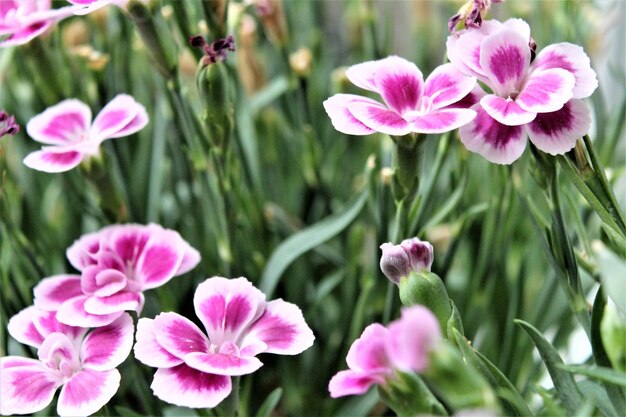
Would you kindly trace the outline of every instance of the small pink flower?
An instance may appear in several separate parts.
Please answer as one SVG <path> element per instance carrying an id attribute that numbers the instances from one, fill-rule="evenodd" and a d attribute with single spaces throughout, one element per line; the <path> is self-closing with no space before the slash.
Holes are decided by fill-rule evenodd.
<path id="1" fill-rule="evenodd" d="M 395 378 L 396 371 L 409 372 L 424 372 L 428 367 L 429 361 L 428 357 L 429 353 L 442 338 L 439 323 L 431 311 L 422 306 L 417 305 L 402 309 L 401 318 L 390 323 L 387 328 L 377 323 L 372 324 L 365 329 L 360 338 L 353 343 L 349 351 L 346 359 L 349 369 L 338 373 L 329 381 L 329 390 L 331 397 L 335 398 L 348 395 L 362 395 L 373 385 L 386 385 L 387 381 Z"/>
<path id="2" fill-rule="evenodd" d="M 186 273 L 199 263 L 200 255 L 176 231 L 165 229 L 156 224 L 144 225 L 126 224 L 128 225 L 113 225 L 83 236 L 67 250 L 67 256 L 71 264 L 80 271 L 82 275 L 58 275 L 43 279 L 34 289 L 35 303 L 37 307 L 47 311 L 56 311 L 56 317 L 60 322 L 70 325 L 85 327 L 100 327 L 108 324 L 122 315 L 125 310 L 141 311 L 144 303 L 143 291 L 161 286 L 174 277 Z"/>
<path id="3" fill-rule="evenodd" d="M 195 311 L 207 331 L 208 337 L 190 320 L 175 313 L 161 313 L 153 319 L 141 318 L 138 323 L 134 352 L 137 359 L 147 365 L 158 368 L 151 386 L 155 396 L 166 402 L 181 406 L 197 408 L 215 407 L 231 393 L 231 377 L 251 373 L 262 367 L 262 362 L 255 356 L 261 353 L 273 353 L 287 355 L 299 354 L 312 345 L 314 337 L 299 308 L 295 305 L 279 299 L 267 302 L 263 293 L 257 289 L 245 278 L 231 279 L 212 277 L 199 285 L 194 296 Z"/>
<path id="4" fill-rule="evenodd" d="M 128 95 L 120 94 L 106 105 L 91 124 L 92 113 L 89 107 L 77 99 L 71 99 L 65 100 L 49 108 L 29 121 L 26 127 L 27 132 L 34 140 L 50 146 L 44 146 L 41 150 L 30 153 L 23 161 L 27 167 L 46 172 L 64 172 L 76 167 L 84 158 L 98 155 L 100 144 L 106 139 L 123 137 L 137 132 L 145 127 L 148 122 L 148 116 L 144 107 Z"/>
<path id="5" fill-rule="evenodd" d="M 16 134 L 20 131 L 20 126 L 16 122 L 14 116 L 9 114 L 2 110 L 0 110 L 0 138 L 6 135 L 12 136 Z"/>
<path id="6" fill-rule="evenodd" d="M 391 56 L 381 60 L 362 63 L 348 68 L 346 74 L 349 80 L 359 87 L 381 95 L 384 104 L 362 96 L 350 94 L 337 94 L 324 101 L 324 107 L 329 116 L 334 127 L 340 132 L 353 135 L 364 135 L 379 132 L 395 136 L 402 136 L 412 132 L 421 133 L 443 133 L 457 128 L 471 121 L 476 115 L 473 110 L 451 106 L 465 97 L 474 88 L 476 81 L 474 77 L 464 75 L 449 64 L 437 67 L 424 83 L 421 71 L 412 63 L 398 56 Z"/>
<path id="7" fill-rule="evenodd" d="M 78 8 L 71 6 L 55 9 L 51 9 L 51 0 L 0 0 L 0 48 L 5 47 L 25 44 L 46 31 L 55 23 L 73 14 Z"/>
<path id="8" fill-rule="evenodd" d="M 476 119 L 459 129 L 461 140 L 470 151 L 478 153 L 491 162 L 509 164 L 518 159 L 525 150 L 527 136 L 539 150 L 553 155 L 565 153 L 574 147 L 576 140 L 588 132 L 591 120 L 589 108 L 580 99 L 590 96 L 598 85 L 595 73 L 591 67 L 589 58 L 579 46 L 567 43 L 554 44 L 545 48 L 532 60 L 530 29 L 527 23 L 519 19 L 511 19 L 503 23 L 493 20 L 484 22 L 479 29 L 465 29 L 457 36 L 450 36 L 447 43 L 448 53 L 451 63 L 464 73 L 475 76 L 493 91 L 485 95 L 472 107 L 477 113 Z"/>
<path id="9" fill-rule="evenodd" d="M 129 315 L 125 314 L 109 325 L 94 330 L 87 334 L 88 329 L 68 326 L 59 323 L 51 312 L 44 312 L 33 307 L 28 307 L 9 320 L 8 331 L 19 342 L 38 348 L 38 359 L 34 359 L 12 356 L 0 358 L 1 388 L 0 415 L 36 413 L 50 404 L 57 389 L 62 386 L 57 405 L 57 413 L 61 416 L 89 415 L 95 413 L 111 399 L 119 387 L 120 381 L 120 374 L 116 367 L 124 361 L 130 352 L 133 341 L 133 322 Z"/>
<path id="10" fill-rule="evenodd" d="M 411 271 L 418 272 L 422 270 L 430 271 L 434 258 L 434 253 L 432 245 L 428 242 L 422 241 L 416 237 L 415 238 L 403 240 L 398 246 L 391 243 L 385 243 L 380 246 L 382 253 L 380 261 L 380 268 L 387 278 L 396 284 L 399 284 L 401 278 L 407 276 Z"/>

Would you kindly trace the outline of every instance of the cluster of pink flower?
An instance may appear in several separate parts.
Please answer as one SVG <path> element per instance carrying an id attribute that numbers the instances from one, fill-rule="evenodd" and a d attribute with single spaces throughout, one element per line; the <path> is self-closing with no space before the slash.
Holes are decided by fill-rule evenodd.
<path id="1" fill-rule="evenodd" d="M 121 377 L 116 368 L 127 358 L 133 344 L 134 321 L 126 311 L 133 310 L 140 315 L 144 301 L 143 291 L 161 286 L 174 277 L 188 272 L 200 262 L 200 255 L 177 232 L 152 224 L 145 226 L 131 224 L 110 226 L 82 237 L 67 250 L 67 258 L 81 275 L 58 275 L 44 279 L 34 290 L 35 303 L 11 318 L 8 328 L 10 334 L 20 342 L 37 348 L 38 359 L 11 356 L 0 358 L 1 396 L 0 413 L 4 415 L 33 413 L 43 409 L 51 402 L 57 388 L 62 387 L 57 406 L 58 415 L 88 415 L 97 411 L 111 399 L 119 387 Z M 155 395 L 166 402 L 191 407 L 215 407 L 232 391 L 230 377 L 255 372 L 262 364 L 255 356 L 261 353 L 298 354 L 312 345 L 314 337 L 298 307 L 280 299 L 266 302 L 265 295 L 244 278 L 232 279 L 213 277 L 199 285 L 194 298 L 196 313 L 207 329 L 208 337 L 189 320 L 175 313 L 162 313 L 154 319 L 141 318 L 138 322 L 135 349 L 136 359 L 157 369 L 152 386 Z"/>
<path id="2" fill-rule="evenodd" d="M 349 94 L 338 94 L 326 100 L 324 106 L 335 128 L 341 132 L 353 135 L 365 135 L 377 132 L 398 136 L 414 133 L 430 134 L 447 132 L 459 128 L 461 140 L 468 150 L 478 153 L 491 162 L 508 165 L 518 159 L 525 149 L 527 136 L 538 149 L 553 155 L 566 153 L 575 146 L 576 140 L 588 132 L 591 120 L 590 111 L 581 99 L 591 95 L 598 84 L 589 59 L 580 46 L 567 43 L 553 44 L 542 50 L 533 60 L 534 46 L 527 23 L 519 19 L 511 19 L 502 23 L 495 20 L 484 21 L 480 27 L 471 27 L 449 36 L 447 43 L 449 63 L 439 66 L 424 82 L 422 74 L 414 64 L 396 56 L 351 66 L 346 72 L 348 79 L 358 87 L 377 93 L 382 97 L 384 104 L 366 97 Z M 486 93 L 477 80 L 492 91 Z"/>

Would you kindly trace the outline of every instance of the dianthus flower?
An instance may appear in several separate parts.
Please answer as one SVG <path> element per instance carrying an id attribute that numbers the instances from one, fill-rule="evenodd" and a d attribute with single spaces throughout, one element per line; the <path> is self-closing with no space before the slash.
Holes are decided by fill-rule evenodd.
<path id="1" fill-rule="evenodd" d="M 324 101 L 324 107 L 329 116 L 334 127 L 340 132 L 353 135 L 364 135 L 379 132 L 395 136 L 401 136 L 411 133 L 441 133 L 453 130 L 471 121 L 476 115 L 475 111 L 454 105 L 468 95 L 476 85 L 476 78 L 463 74 L 450 64 L 438 66 L 425 81 L 421 72 L 416 65 L 398 56 L 391 56 L 384 59 L 362 63 L 349 67 L 346 71 L 346 75 L 351 82 L 361 88 L 377 93 L 382 97 L 383 103 L 362 96 L 350 94 L 337 94 Z"/>
<path id="2" fill-rule="evenodd" d="M 111 399 L 119 387 L 121 377 L 116 367 L 126 359 L 132 347 L 133 339 L 133 321 L 126 313 L 107 326 L 96 329 L 88 333 L 88 329 L 68 326 L 58 322 L 52 312 L 44 312 L 31 306 L 11 318 L 8 325 L 8 332 L 19 342 L 37 348 L 38 359 L 14 356 L 0 357 L 0 415 L 35 413 L 42 410 L 50 404 L 57 389 L 62 386 L 57 405 L 57 413 L 61 416 L 89 415 L 95 413 Z"/>
<path id="3" fill-rule="evenodd" d="M 361 336 L 351 346 L 346 359 L 349 369 L 338 373 L 329 381 L 329 390 L 331 397 L 335 398 L 348 395 L 362 395 L 373 385 L 385 386 L 387 382 L 395 378 L 397 372 L 422 372 L 429 368 L 429 352 L 435 347 L 442 337 L 439 323 L 431 311 L 420 305 L 402 308 L 401 318 L 392 322 L 386 328 L 377 322 L 365 328 Z"/>
<path id="4" fill-rule="evenodd" d="M 161 286 L 174 277 L 186 273 L 199 263 L 200 255 L 175 231 L 163 228 L 157 224 L 143 225 L 128 224 L 108 226 L 97 232 L 84 235 L 67 250 L 67 257 L 72 265 L 81 272 L 81 275 L 57 275 L 43 279 L 34 289 L 35 306 L 48 311 L 56 311 L 56 317 L 60 322 L 70 325 L 85 327 L 97 327 L 109 324 L 122 315 L 125 310 L 141 311 L 144 303 L 143 291 Z"/>
<path id="5" fill-rule="evenodd" d="M 79 165 L 84 158 L 98 155 L 100 144 L 106 139 L 123 137 L 137 132 L 145 127 L 148 122 L 148 116 L 144 107 L 127 94 L 119 94 L 105 106 L 91 123 L 92 114 L 89 107 L 77 99 L 71 99 L 65 100 L 47 109 L 42 113 L 32 118 L 26 126 L 27 133 L 35 140 L 47 145 L 40 150 L 30 153 L 24 160 L 24 164 L 31 168 L 46 172 L 62 172 L 67 171 Z"/>
<path id="6" fill-rule="evenodd" d="M 545 48 L 532 60 L 534 42 L 530 36 L 530 29 L 527 23 L 519 19 L 511 19 L 503 23 L 493 20 L 485 21 L 479 29 L 466 29 L 448 38 L 447 46 L 449 59 L 461 72 L 474 76 L 492 90 L 471 107 L 477 112 L 476 118 L 459 130 L 461 141 L 470 151 L 478 153 L 491 162 L 509 164 L 518 159 L 524 151 L 528 137 L 535 146 L 542 151 L 553 155 L 565 153 L 575 146 L 576 140 L 588 132 L 591 120 L 589 109 L 581 99 L 590 96 L 598 85 L 595 73 L 591 67 L 589 58 L 580 46 L 567 43 L 552 44 Z"/>
<path id="7" fill-rule="evenodd" d="M 153 319 L 141 318 L 138 323 L 134 352 L 137 359 L 147 365 L 157 368 L 151 387 L 155 395 L 162 400 L 176 405 L 197 408 L 214 407 L 229 395 L 232 389 L 231 377 L 251 373 L 262 367 L 262 362 L 255 357 L 261 353 L 292 355 L 301 353 L 312 345 L 314 337 L 298 307 L 281 299 L 266 301 L 265 295 L 244 278 L 232 279 L 213 277 L 199 285 L 194 295 L 194 305 L 196 313 L 206 330 L 208 337 L 190 320 L 173 312 L 161 313 Z"/>

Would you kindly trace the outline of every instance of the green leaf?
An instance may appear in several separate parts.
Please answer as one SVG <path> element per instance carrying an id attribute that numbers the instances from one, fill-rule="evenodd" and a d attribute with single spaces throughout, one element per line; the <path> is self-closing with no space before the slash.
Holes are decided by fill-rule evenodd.
<path id="1" fill-rule="evenodd" d="M 259 288 L 270 298 L 284 272 L 293 261 L 306 252 L 334 237 L 349 225 L 359 214 L 365 205 L 368 193 L 366 188 L 357 198 L 347 204 L 347 207 L 339 213 L 334 214 L 292 235 L 278 246 L 269 259 L 266 265 L 260 280 Z"/>
<path id="2" fill-rule="evenodd" d="M 571 373 L 567 372 L 558 366 L 565 364 L 556 350 L 549 341 L 545 339 L 541 333 L 532 325 L 522 320 L 514 320 L 529 336 L 537 348 L 548 370 L 563 406 L 570 415 L 574 415 L 582 404 L 582 396 Z"/>
<path id="3" fill-rule="evenodd" d="M 558 367 L 572 373 L 577 374 L 584 375 L 591 378 L 619 386 L 626 389 L 626 374 L 606 367 L 595 367 L 583 365 L 559 365 Z"/>
<path id="4" fill-rule="evenodd" d="M 280 400 L 283 392 L 282 388 L 278 387 L 271 392 L 267 397 L 258 410 L 255 417 L 269 417 L 272 413 Z"/>
<path id="5" fill-rule="evenodd" d="M 599 273 L 607 295 L 613 300 L 615 304 L 622 313 L 626 315 L 626 262 L 613 252 L 606 247 L 602 242 L 597 241 L 592 244 L 592 247 L 598 260 Z"/>
<path id="6" fill-rule="evenodd" d="M 372 410 L 380 400 L 378 390 L 372 388 L 369 392 L 361 396 L 356 396 L 349 398 L 339 410 L 333 415 L 338 416 L 358 416 L 371 415 Z"/>
<path id="7" fill-rule="evenodd" d="M 131 410 L 131 409 L 121 406 L 115 406 L 114 409 L 116 410 L 117 414 L 121 416 L 136 417 L 145 417 L 144 415 Z"/>
<path id="8" fill-rule="evenodd" d="M 589 401 L 602 412 L 601 413 L 607 417 L 618 417 L 623 415 L 622 413 L 618 413 L 612 405 L 608 395 L 601 385 L 593 381 L 585 380 L 577 383 L 580 390 L 588 401 Z"/>

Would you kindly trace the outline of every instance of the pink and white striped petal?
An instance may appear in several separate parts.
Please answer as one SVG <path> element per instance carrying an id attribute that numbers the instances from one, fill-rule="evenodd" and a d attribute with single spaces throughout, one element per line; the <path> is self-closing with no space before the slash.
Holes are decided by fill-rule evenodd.
<path id="1" fill-rule="evenodd" d="M 336 94 L 323 102 L 324 108 L 331 120 L 333 127 L 340 132 L 351 135 L 366 135 L 374 133 L 376 131 L 368 127 L 354 117 L 348 109 L 348 105 L 353 102 L 361 102 L 381 105 L 375 101 L 368 98 L 350 94 Z"/>
<path id="2" fill-rule="evenodd" d="M 301 310 L 297 305 L 278 299 L 267 303 L 262 316 L 254 322 L 247 332 L 241 345 L 246 354 L 255 355 L 262 352 L 247 351 L 246 347 L 264 346 L 264 352 L 287 355 L 296 355 L 311 347 L 315 339 L 313 333 L 306 323 Z M 259 345 L 258 341 L 263 342 Z"/>
<path id="3" fill-rule="evenodd" d="M 192 247 L 185 241 L 181 238 L 181 246 L 183 253 L 183 258 L 176 272 L 176 275 L 181 275 L 186 273 L 197 266 L 201 259 L 200 253 Z"/>
<path id="4" fill-rule="evenodd" d="M 42 410 L 51 403 L 56 389 L 63 384 L 62 379 L 58 377 L 38 360 L 10 356 L 0 358 L 0 390 L 1 394 L 0 409 L 0 415 L 25 414 L 31 414 Z"/>
<path id="5" fill-rule="evenodd" d="M 471 108 L 475 104 L 477 103 L 487 94 L 477 83 L 472 90 L 465 96 L 460 100 L 445 107 L 447 109 L 462 108 L 467 109 Z"/>
<path id="6" fill-rule="evenodd" d="M 484 96 L 480 101 L 480 104 L 485 111 L 494 119 L 503 124 L 509 126 L 516 126 L 523 125 L 530 122 L 536 117 L 536 113 L 528 111 L 521 107 L 516 101 L 509 98 L 503 98 L 492 94 Z"/>
<path id="7" fill-rule="evenodd" d="M 162 230 L 157 233 L 153 233 L 142 252 L 135 269 L 136 273 L 136 281 L 141 283 L 141 290 L 145 290 L 158 287 L 168 282 L 171 278 L 175 276 L 183 260 L 185 253 L 185 249 L 182 244 L 182 240 L 177 232 L 170 230 Z"/>
<path id="8" fill-rule="evenodd" d="M 535 70 L 544 70 L 552 68 L 560 68 L 568 71 L 574 75 L 575 79 L 575 84 L 573 90 L 573 98 L 585 98 L 590 96 L 598 86 L 598 83 L 595 72 L 591 67 L 589 58 L 581 46 L 576 45 L 569 43 L 560 43 L 550 45 L 540 51 L 533 63 L 531 67 Z"/>
<path id="9" fill-rule="evenodd" d="M 498 96 L 505 98 L 520 90 L 530 64 L 530 50 L 527 39 L 519 33 L 511 29 L 504 29 L 489 36 L 482 41 L 480 48 L 480 65 L 490 81 L 489 85 Z"/>
<path id="10" fill-rule="evenodd" d="M 395 369 L 397 369 L 408 372 L 422 372 L 427 369 L 429 362 L 429 352 L 442 338 L 440 326 L 438 320 L 430 310 L 420 305 L 414 306 L 402 309 L 401 318 L 393 322 L 388 326 L 389 332 L 389 342 L 387 346 L 387 351 Z"/>
<path id="11" fill-rule="evenodd" d="M 145 108 L 140 104 L 136 102 L 134 98 L 126 94 L 119 94 L 110 101 L 100 112 L 96 117 L 90 129 L 90 138 L 99 143 L 106 139 L 124 136 L 135 132 L 134 127 L 126 128 L 136 117 L 140 117 L 137 126 L 144 127 L 147 122 L 147 116 L 145 113 Z M 121 134 L 126 130 L 130 133 Z"/>
<path id="12" fill-rule="evenodd" d="M 265 306 L 265 294 L 256 288 L 245 278 L 229 279 L 221 277 L 213 277 L 203 282 L 197 287 L 194 297 L 194 305 L 196 313 L 206 328 L 211 343 L 220 345 L 224 342 L 236 342 L 249 325 L 261 315 Z"/>
<path id="13" fill-rule="evenodd" d="M 146 110 L 144 106 L 136 102 L 135 103 L 137 112 L 134 118 L 127 124 L 123 128 L 119 130 L 114 134 L 109 137 L 112 138 L 117 138 L 127 136 L 137 132 L 144 128 L 149 122 L 149 117 Z"/>
<path id="14" fill-rule="evenodd" d="M 73 267 L 82 272 L 88 266 L 97 264 L 97 256 L 101 249 L 101 244 L 102 236 L 107 233 L 108 227 L 97 232 L 87 233 L 73 243 L 66 251 L 66 256 Z"/>
<path id="15" fill-rule="evenodd" d="M 85 156 L 84 154 L 75 150 L 65 151 L 49 147 L 41 150 L 32 152 L 24 158 L 23 163 L 29 168 L 48 173 L 56 173 L 69 171 L 79 165 Z"/>
<path id="16" fill-rule="evenodd" d="M 84 309 L 88 314 L 99 315 L 104 315 L 117 314 L 118 316 L 125 311 L 141 311 L 144 301 L 144 297 L 142 293 L 122 291 L 110 296 L 105 297 L 89 296 L 84 305 Z"/>
<path id="17" fill-rule="evenodd" d="M 52 25 L 54 21 L 43 19 L 31 21 L 28 25 L 20 25 L 19 28 L 0 41 L 0 48 L 22 45 L 31 41 L 31 40 L 47 31 Z"/>
<path id="18" fill-rule="evenodd" d="M 183 360 L 173 355 L 163 348 L 157 341 L 155 332 L 153 319 L 141 318 L 137 322 L 136 342 L 134 348 L 134 355 L 136 359 L 145 364 L 152 367 L 163 368 L 169 368 L 182 364 Z"/>
<path id="19" fill-rule="evenodd" d="M 385 378 L 383 374 L 358 373 L 352 370 L 345 370 L 339 372 L 330 379 L 329 386 L 329 393 L 332 398 L 336 398 L 349 395 L 362 395 L 366 393 L 373 384 L 381 385 L 385 383 Z"/>
<path id="20" fill-rule="evenodd" d="M 153 331 L 156 336 L 156 340 L 161 347 L 171 354 L 182 359 L 189 353 L 198 352 L 208 353 L 211 343 L 208 339 L 195 324 L 188 319 L 176 313 L 170 312 L 166 312 L 156 316 L 153 323 Z"/>
<path id="21" fill-rule="evenodd" d="M 355 118 L 368 127 L 376 131 L 393 136 L 402 136 L 411 132 L 411 128 L 408 122 L 395 112 L 378 103 L 375 104 L 362 102 L 352 102 L 348 104 L 348 110 Z"/>
<path id="22" fill-rule="evenodd" d="M 65 378 L 72 375 L 76 371 L 80 369 L 80 360 L 79 353 L 76 347 L 76 343 L 64 334 L 58 333 L 52 333 L 46 337 L 44 341 L 38 350 L 37 354 L 40 361 L 49 368 L 59 372 L 61 378 Z"/>
<path id="23" fill-rule="evenodd" d="M 479 154 L 489 161 L 500 164 L 510 164 L 519 158 L 522 154 L 526 146 L 526 132 L 524 126 L 510 126 L 504 125 L 492 118 L 479 104 L 472 107 L 477 111 L 477 115 L 475 119 L 466 125 L 462 126 L 459 130 L 461 141 L 468 150 Z"/>
<path id="24" fill-rule="evenodd" d="M 539 149 L 544 152 L 554 155 L 564 154 L 570 150 L 575 146 L 577 140 L 589 132 L 591 121 L 591 117 L 589 108 L 582 100 L 572 99 L 561 109 L 552 113 L 545 113 L 539 114 L 535 120 L 526 126 L 527 132 L 532 143 Z"/>
<path id="25" fill-rule="evenodd" d="M 48 311 L 56 311 L 65 302 L 69 300 L 83 295 L 80 282 L 81 280 L 81 275 L 56 275 L 42 279 L 33 291 L 34 295 L 34 305 L 38 308 Z"/>
<path id="26" fill-rule="evenodd" d="M 79 296 L 62 304 L 57 311 L 56 318 L 62 323 L 72 326 L 83 327 L 87 328 L 92 327 L 100 327 L 108 325 L 121 316 L 123 312 L 99 315 L 87 313 L 85 309 L 85 303 L 89 297 L 87 296 Z"/>
<path id="27" fill-rule="evenodd" d="M 22 310 L 12 317 L 8 322 L 7 329 L 10 335 L 21 344 L 25 344 L 34 347 L 39 347 L 44 340 L 44 336 L 35 326 L 34 322 L 39 312 L 33 305 Z M 53 314 L 55 313 L 47 312 L 49 314 Z"/>
<path id="28" fill-rule="evenodd" d="M 84 416 L 93 414 L 109 402 L 111 398 L 115 395 L 120 385 L 121 376 L 117 369 L 108 370 L 103 372 L 86 369 L 75 374 L 62 388 L 57 404 L 57 413 L 61 416 Z"/>
<path id="29" fill-rule="evenodd" d="M 34 315 L 34 324 L 36 328 L 45 338 L 52 333 L 62 333 L 72 340 L 78 342 L 83 338 L 88 329 L 80 327 L 70 326 L 62 323 L 57 320 L 55 311 L 44 311 L 39 309 L 38 313 Z"/>
<path id="30" fill-rule="evenodd" d="M 30 119 L 26 127 L 28 135 L 33 139 L 39 142 L 50 145 L 61 145 L 59 146 L 71 145 L 86 139 L 92 116 L 90 108 L 82 102 L 76 99 L 68 99 L 48 108 L 42 113 Z"/>
<path id="31" fill-rule="evenodd" d="M 86 294 L 94 295 L 98 297 L 106 297 L 115 294 L 125 288 L 127 284 L 127 278 L 125 274 L 118 270 L 114 269 L 104 269 L 99 266 L 93 265 L 85 268 L 81 275 L 81 289 Z"/>
<path id="32" fill-rule="evenodd" d="M 437 67 L 426 79 L 424 89 L 424 96 L 430 98 L 430 102 L 433 109 L 438 109 L 450 105 L 459 101 L 469 94 L 476 85 L 476 78 L 474 77 L 465 75 L 455 68 L 453 64 L 449 63 Z"/>
<path id="33" fill-rule="evenodd" d="M 525 85 L 516 100 L 517 104 L 528 112 L 541 113 L 553 112 L 559 109 L 568 101 L 572 98 L 572 92 L 575 82 L 574 76 L 569 72 L 565 70 L 557 68 L 540 71 L 536 71 L 531 73 L 527 80 Z"/>
<path id="34" fill-rule="evenodd" d="M 452 35 L 449 36 L 446 43 L 448 57 L 450 61 L 458 70 L 467 75 L 473 76 L 483 82 L 488 80 L 480 62 L 480 47 L 483 40 L 488 36 L 502 29 L 502 24 L 494 20 L 485 20 L 480 28 L 465 30 L 461 31 L 460 36 Z"/>
<path id="35" fill-rule="evenodd" d="M 134 330 L 133 321 L 129 314 L 125 313 L 112 323 L 106 326 L 98 328 L 88 334 L 81 346 L 81 356 L 83 368 L 98 371 L 106 371 L 114 368 L 121 364 L 128 356 L 133 344 L 133 334 Z"/>
<path id="36" fill-rule="evenodd" d="M 156 372 L 151 387 L 155 396 L 168 403 L 180 406 L 194 408 L 212 408 L 216 406 L 220 403 L 230 394 L 232 389 L 231 380 L 229 376 L 210 374 L 200 372 L 183 364 L 172 368 L 159 368 Z"/>
<path id="37" fill-rule="evenodd" d="M 458 128 L 470 122 L 476 115 L 476 111 L 469 109 L 463 109 L 459 108 L 455 109 L 446 108 L 417 117 L 411 122 L 412 130 L 415 132 L 429 134 L 444 133 Z"/>
<path id="38" fill-rule="evenodd" d="M 260 368 L 263 364 L 260 360 L 253 356 L 249 356 L 243 357 L 239 355 L 239 349 L 233 344 L 221 346 L 219 353 L 203 353 L 199 352 L 191 353 L 185 356 L 185 363 L 189 366 L 199 371 L 211 374 L 234 376 L 246 375 L 254 372 Z"/>
<path id="39" fill-rule="evenodd" d="M 424 80 L 421 72 L 414 63 L 397 56 L 391 56 L 381 60 L 381 65 L 377 71 L 374 80 L 378 92 L 381 96 L 388 107 L 392 110 L 401 115 L 406 112 L 410 111 L 417 110 L 421 101 L 424 91 Z"/>
<path id="40" fill-rule="evenodd" d="M 366 327 L 360 337 L 354 341 L 349 350 L 346 359 L 349 368 L 356 371 L 373 372 L 383 372 L 390 369 L 390 364 L 387 352 L 387 346 L 389 335 L 388 329 L 377 322 Z"/>
<path id="41" fill-rule="evenodd" d="M 375 92 L 377 92 L 376 80 L 377 74 L 381 66 L 385 65 L 384 60 L 378 60 L 374 61 L 368 61 L 351 66 L 345 70 L 346 77 L 355 85 L 363 89 Z"/>

